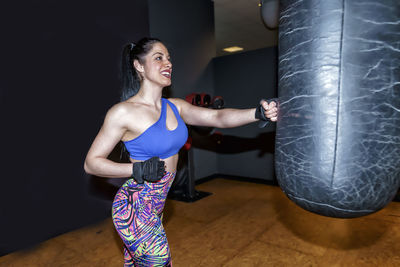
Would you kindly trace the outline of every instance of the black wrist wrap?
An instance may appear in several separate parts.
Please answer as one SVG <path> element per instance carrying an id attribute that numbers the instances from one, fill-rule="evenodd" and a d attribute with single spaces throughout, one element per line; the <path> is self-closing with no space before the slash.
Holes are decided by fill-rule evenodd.
<path id="1" fill-rule="evenodd" d="M 258 126 L 260 128 L 264 128 L 270 121 L 270 119 L 265 116 L 265 111 L 266 111 L 261 104 L 259 104 L 256 109 L 255 114 L 255 118 L 260 120 Z M 266 100 L 267 99 L 261 99 L 264 100 L 269 104 L 272 102 L 278 103 L 277 100 L 277 98 L 274 98 Z"/>
<path id="2" fill-rule="evenodd" d="M 133 164 L 132 175 L 136 182 L 140 184 L 144 184 L 144 181 L 155 182 L 159 180 L 164 176 L 165 170 L 165 166 L 164 161 L 160 161 L 159 157 L 154 157 L 142 162 L 137 162 Z"/>

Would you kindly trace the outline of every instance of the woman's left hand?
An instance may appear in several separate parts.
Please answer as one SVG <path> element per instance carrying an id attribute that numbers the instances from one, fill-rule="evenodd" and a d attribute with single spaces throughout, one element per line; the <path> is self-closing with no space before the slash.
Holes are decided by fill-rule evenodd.
<path id="1" fill-rule="evenodd" d="M 261 100 L 261 103 L 260 103 L 263 107 L 265 111 L 264 113 L 265 117 L 266 117 L 272 121 L 275 122 L 277 121 L 278 111 L 278 107 L 276 102 L 274 101 L 270 101 L 268 105 L 268 102 L 264 100 Z"/>

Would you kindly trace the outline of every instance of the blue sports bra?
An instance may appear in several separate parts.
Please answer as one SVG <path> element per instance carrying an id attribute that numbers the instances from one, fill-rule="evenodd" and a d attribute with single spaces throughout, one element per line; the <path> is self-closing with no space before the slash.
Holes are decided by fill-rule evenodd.
<path id="1" fill-rule="evenodd" d="M 137 137 L 124 143 L 132 159 L 141 160 L 146 160 L 152 157 L 157 156 L 163 159 L 165 159 L 176 154 L 185 143 L 188 137 L 188 133 L 187 128 L 178 111 L 175 105 L 163 97 L 162 100 L 161 114 L 157 122 L 156 122 L 148 128 L 141 134 Z M 178 126 L 173 130 L 168 130 L 166 124 L 167 104 L 170 106 L 178 122 Z"/>

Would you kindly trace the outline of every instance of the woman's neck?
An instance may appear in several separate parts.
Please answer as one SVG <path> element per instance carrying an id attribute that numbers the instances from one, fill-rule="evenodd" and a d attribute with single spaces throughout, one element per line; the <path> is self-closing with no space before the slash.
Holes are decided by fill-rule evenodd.
<path id="1" fill-rule="evenodd" d="M 162 88 L 160 87 L 145 85 L 147 84 L 143 83 L 140 88 L 140 89 L 136 95 L 139 98 L 146 104 L 158 106 L 161 102 L 160 102 L 162 95 Z"/>

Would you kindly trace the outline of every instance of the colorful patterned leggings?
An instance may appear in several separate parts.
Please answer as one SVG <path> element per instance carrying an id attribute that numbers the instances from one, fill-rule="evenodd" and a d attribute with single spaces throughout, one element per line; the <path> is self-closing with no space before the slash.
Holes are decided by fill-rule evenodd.
<path id="1" fill-rule="evenodd" d="M 167 172 L 165 176 L 159 181 L 155 183 L 146 182 L 143 184 L 138 184 L 132 179 L 128 180 L 118 191 L 115 197 L 112 208 L 112 215 L 114 224 L 117 231 L 124 243 L 124 254 L 125 266 L 170 266 L 171 258 L 168 244 L 165 232 L 162 223 L 162 213 L 167 195 L 176 174 Z"/>

